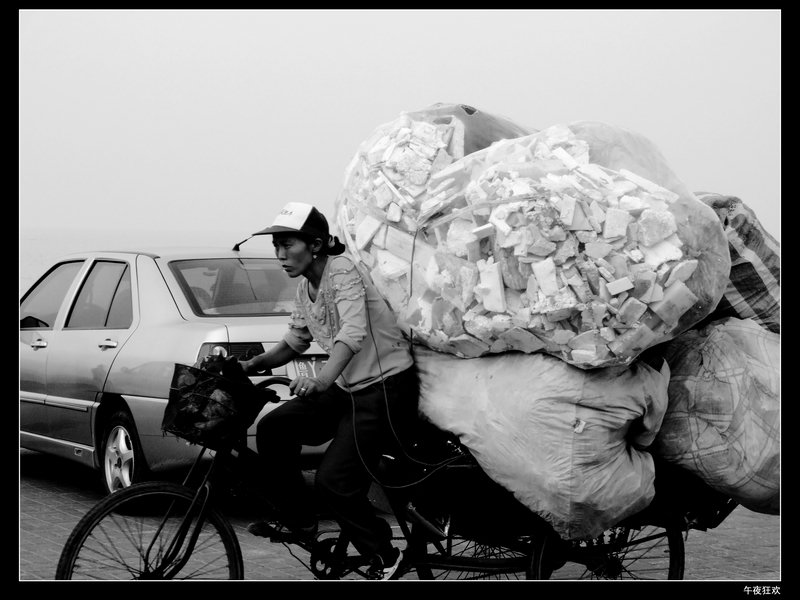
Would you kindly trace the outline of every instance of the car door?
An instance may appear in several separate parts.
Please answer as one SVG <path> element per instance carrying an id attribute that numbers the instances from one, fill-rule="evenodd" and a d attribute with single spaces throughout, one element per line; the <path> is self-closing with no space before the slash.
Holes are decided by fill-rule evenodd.
<path id="1" fill-rule="evenodd" d="M 91 412 L 103 388 L 112 363 L 134 329 L 137 318 L 133 291 L 134 267 L 131 260 L 104 258 L 93 261 L 69 309 L 62 329 L 56 332 L 50 343 L 46 372 L 47 380 L 47 416 L 51 433 L 56 438 L 90 446 L 94 444 L 91 423 Z"/>
<path id="2" fill-rule="evenodd" d="M 77 285 L 77 277 L 84 264 L 84 259 L 58 263 L 52 268 L 25 293 L 20 302 L 19 386 L 20 398 L 20 435 L 48 436 L 49 432 L 46 410 L 46 371 L 51 343 L 56 331 L 60 311 Z"/>

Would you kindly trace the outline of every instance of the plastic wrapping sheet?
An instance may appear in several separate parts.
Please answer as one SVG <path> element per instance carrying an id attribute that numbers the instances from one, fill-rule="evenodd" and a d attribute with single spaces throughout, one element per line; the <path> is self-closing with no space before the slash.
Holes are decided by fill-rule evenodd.
<path id="1" fill-rule="evenodd" d="M 653 447 L 653 453 L 696 474 L 712 488 L 733 498 L 740 504 L 756 512 L 771 514 L 780 514 L 780 335 L 764 329 L 750 319 L 744 320 L 730 317 L 685 333 L 668 343 L 661 351 L 670 365 L 669 404 Z"/>
<path id="2" fill-rule="evenodd" d="M 654 440 L 666 410 L 669 369 L 665 362 L 661 372 L 642 362 L 624 369 L 581 370 L 549 355 L 513 353 L 466 360 L 419 346 L 414 351 L 420 375 L 420 412 L 436 426 L 458 436 L 490 477 L 510 491 L 524 505 L 551 523 L 564 539 L 594 537 L 608 527 L 648 506 L 655 494 L 653 458 L 644 449 Z"/>
<path id="3" fill-rule="evenodd" d="M 468 126 L 441 108 L 407 114 L 379 128 L 361 147 L 346 172 L 344 189 L 337 203 L 337 223 L 360 270 L 370 276 L 400 321 L 420 342 L 433 349 L 467 358 L 514 351 L 549 354 L 584 369 L 631 364 L 640 352 L 680 334 L 709 314 L 722 296 L 731 266 L 723 229 L 714 212 L 690 193 L 670 168 L 656 147 L 643 136 L 601 123 L 578 122 L 515 136 L 507 121 L 485 115 L 470 126 L 482 132 L 466 147 Z"/>

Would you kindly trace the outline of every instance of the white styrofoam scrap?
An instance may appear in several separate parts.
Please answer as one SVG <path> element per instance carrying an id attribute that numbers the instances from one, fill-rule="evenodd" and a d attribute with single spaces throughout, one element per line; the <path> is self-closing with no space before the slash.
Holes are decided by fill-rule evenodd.
<path id="1" fill-rule="evenodd" d="M 478 261 L 479 283 L 475 288 L 475 294 L 481 301 L 487 310 L 495 312 L 506 312 L 506 307 L 503 281 L 502 276 L 501 265 L 493 260 L 493 256 L 487 259 Z"/>
<path id="2" fill-rule="evenodd" d="M 633 214 L 637 214 L 647 208 L 644 202 L 637 196 L 623 195 L 619 200 L 618 207 L 621 209 Z"/>
<path id="3" fill-rule="evenodd" d="M 638 248 L 634 248 L 626 252 L 626 253 L 631 260 L 636 263 L 642 262 L 644 259 L 644 255 Z"/>
<path id="4" fill-rule="evenodd" d="M 530 182 L 523 180 L 518 179 L 512 180 L 511 187 L 511 196 L 525 196 L 533 194 L 534 190 Z"/>
<path id="5" fill-rule="evenodd" d="M 431 177 L 452 163 L 453 159 L 446 150 L 443 148 L 438 151 L 431 164 L 430 171 Z"/>
<path id="6" fill-rule="evenodd" d="M 552 149 L 552 154 L 561 160 L 566 167 L 570 169 L 575 169 L 578 165 L 577 161 L 562 147 L 557 147 Z"/>
<path id="7" fill-rule="evenodd" d="M 601 233 L 603 229 L 602 223 L 596 219 L 592 211 L 588 202 L 584 199 L 580 199 L 578 203 L 580 207 L 584 221 L 586 222 L 581 222 L 578 218 L 571 229 L 575 230 L 579 229 L 584 230 L 590 230 L 596 233 Z"/>
<path id="8" fill-rule="evenodd" d="M 611 270 L 605 267 L 598 267 L 598 271 L 603 278 L 604 278 L 606 282 L 610 282 L 615 280 L 616 278 Z"/>
<path id="9" fill-rule="evenodd" d="M 545 343 L 533 334 L 520 327 L 514 327 L 500 334 L 499 338 L 508 344 L 511 349 L 521 351 L 527 353 L 533 353 L 545 348 Z"/>
<path id="10" fill-rule="evenodd" d="M 659 337 L 650 328 L 639 322 L 638 326 L 630 328 L 614 340 L 608 344 L 608 348 L 617 356 L 634 356 L 651 345 Z"/>
<path id="11" fill-rule="evenodd" d="M 572 350 L 570 356 L 572 361 L 579 364 L 590 364 L 599 359 L 597 348 L 595 345 L 590 348 L 583 348 Z"/>
<path id="12" fill-rule="evenodd" d="M 604 209 L 597 200 L 592 200 L 589 206 L 591 212 L 593 217 L 598 223 L 603 224 L 606 218 L 606 213 Z"/>
<path id="13" fill-rule="evenodd" d="M 648 192 L 644 192 L 641 197 L 642 202 L 645 204 L 646 208 L 657 210 L 668 210 L 668 203 L 665 201 Z"/>
<path id="14" fill-rule="evenodd" d="M 549 296 L 544 296 L 539 290 L 539 300 L 531 307 L 531 311 L 544 314 L 547 319 L 553 322 L 569 318 L 577 310 L 580 303 L 574 292 L 567 286 L 560 289 L 555 295 Z"/>
<path id="15" fill-rule="evenodd" d="M 592 298 L 588 288 L 581 277 L 577 275 L 573 275 L 567 279 L 567 282 L 577 297 L 580 302 L 587 302 Z"/>
<path id="16" fill-rule="evenodd" d="M 633 284 L 627 276 L 623 277 L 607 283 L 606 288 L 609 294 L 615 296 L 634 287 Z"/>
<path id="17" fill-rule="evenodd" d="M 502 205 L 499 205 L 493 209 L 488 220 L 495 228 L 498 234 L 503 235 L 507 235 L 511 232 L 511 228 L 505 221 L 507 214 Z"/>
<path id="18" fill-rule="evenodd" d="M 513 327 L 511 315 L 505 314 L 495 314 L 490 317 L 491 336 L 496 337 Z"/>
<path id="19" fill-rule="evenodd" d="M 468 256 L 468 250 L 467 245 L 478 240 L 478 238 L 473 231 L 475 229 L 472 221 L 462 218 L 458 218 L 451 221 L 446 236 L 446 244 L 448 251 L 454 255 L 462 258 Z"/>
<path id="20" fill-rule="evenodd" d="M 655 302 L 659 301 L 663 299 L 663 288 L 659 283 L 654 283 L 652 287 L 652 291 L 649 298 L 648 302 Z"/>
<path id="21" fill-rule="evenodd" d="M 437 260 L 435 256 L 431 256 L 424 273 L 424 280 L 428 288 L 439 294 L 441 294 L 442 287 L 444 283 L 441 273 L 439 269 Z"/>
<path id="22" fill-rule="evenodd" d="M 533 237 L 530 234 L 527 230 L 515 229 L 504 235 L 498 235 L 498 242 L 501 248 L 507 248 L 521 246 L 525 251 L 521 252 L 525 256 L 528 245 Z M 526 232 L 528 234 L 528 238 L 526 241 Z"/>
<path id="23" fill-rule="evenodd" d="M 576 206 L 576 199 L 568 195 L 562 195 L 560 199 L 558 207 L 560 211 L 559 217 L 564 224 L 568 227 L 572 224 L 574 218 Z"/>
<path id="24" fill-rule="evenodd" d="M 622 168 L 619 171 L 620 175 L 642 188 L 651 193 L 664 189 L 657 184 L 626 169 Z"/>
<path id="25" fill-rule="evenodd" d="M 373 196 L 375 204 L 378 208 L 383 209 L 391 202 L 394 197 L 394 194 L 385 182 L 383 178 L 380 178 L 380 183 L 374 187 Z"/>
<path id="26" fill-rule="evenodd" d="M 395 202 L 391 202 L 388 207 L 386 213 L 386 218 L 391 222 L 399 222 L 402 218 L 402 209 Z"/>
<path id="27" fill-rule="evenodd" d="M 606 186 L 613 182 L 613 177 L 607 173 L 599 166 L 593 163 L 580 164 L 578 168 L 580 172 L 601 185 Z"/>
<path id="28" fill-rule="evenodd" d="M 665 240 L 657 243 L 649 247 L 639 247 L 643 253 L 645 263 L 653 267 L 658 267 L 664 263 L 682 258 L 683 253 L 680 248 Z"/>
<path id="29" fill-rule="evenodd" d="M 595 230 L 599 232 L 602 230 L 599 224 L 591 216 L 587 216 L 587 211 L 584 207 L 584 203 L 577 201 L 575 208 L 573 222 L 567 228 L 568 230 L 573 231 L 581 230 L 582 231 L 590 231 Z"/>
<path id="30" fill-rule="evenodd" d="M 606 212 L 606 216 L 604 224 L 603 236 L 607 239 L 612 239 L 626 235 L 628 223 L 630 222 L 631 216 L 627 211 L 616 208 L 609 208 Z"/>
<path id="31" fill-rule="evenodd" d="M 525 293 L 528 298 L 531 302 L 535 302 L 538 297 L 537 293 L 539 289 L 539 285 L 534 271 L 528 278 L 527 287 Z"/>
<path id="32" fill-rule="evenodd" d="M 429 190 L 432 190 L 450 178 L 454 181 L 459 180 L 467 174 L 466 172 L 467 166 L 463 161 L 455 160 L 454 162 L 435 173 L 430 175 L 428 182 Z M 454 159 L 458 158 L 450 152 Z"/>
<path id="33" fill-rule="evenodd" d="M 615 332 L 613 328 L 605 326 L 607 327 L 601 327 L 599 331 L 600 336 L 606 341 L 609 342 L 613 341 L 617 337 Z"/>
<path id="34" fill-rule="evenodd" d="M 627 194 L 629 194 L 637 190 L 638 186 L 634 182 L 624 179 L 616 180 L 611 187 L 611 191 L 617 198 L 617 199 Z"/>
<path id="35" fill-rule="evenodd" d="M 427 191 L 427 187 L 423 184 L 416 184 L 407 180 L 403 188 L 408 195 L 413 206 L 417 206 L 415 205 L 423 199 L 419 198 Z"/>
<path id="36" fill-rule="evenodd" d="M 680 280 L 676 280 L 669 287 L 664 290 L 664 294 L 662 300 L 649 303 L 649 308 L 665 323 L 669 326 L 673 326 L 677 324 L 682 315 L 698 302 L 697 296 Z"/>
<path id="37" fill-rule="evenodd" d="M 645 209 L 641 214 L 638 220 L 638 233 L 640 241 L 643 246 L 648 247 L 665 239 L 676 232 L 677 227 L 674 215 L 668 210 Z"/>
<path id="38" fill-rule="evenodd" d="M 638 321 L 644 314 L 647 309 L 647 305 L 639 300 L 631 296 L 624 300 L 620 307 L 617 316 L 618 320 L 623 323 L 628 324 Z"/>
<path id="39" fill-rule="evenodd" d="M 375 234 L 383 224 L 380 220 L 370 215 L 365 215 L 356 228 L 355 235 L 355 242 L 357 249 L 362 250 L 369 244 Z"/>
<path id="40" fill-rule="evenodd" d="M 694 272 L 698 265 L 698 261 L 695 259 L 690 259 L 679 263 L 672 267 L 670 274 L 664 284 L 664 288 L 669 288 L 674 281 L 681 281 L 685 282 Z"/>
<path id="41" fill-rule="evenodd" d="M 471 335 L 478 339 L 488 343 L 489 340 L 493 337 L 492 328 L 492 323 L 491 318 L 485 315 L 466 313 L 463 318 L 464 329 Z"/>
<path id="42" fill-rule="evenodd" d="M 547 296 L 554 295 L 558 292 L 559 288 L 558 279 L 556 273 L 556 267 L 552 258 L 549 257 L 531 265 L 534 274 L 539 286 L 540 291 Z"/>
<path id="43" fill-rule="evenodd" d="M 390 280 L 396 279 L 407 274 L 410 268 L 410 263 L 398 257 L 392 253 L 382 249 L 377 249 L 376 256 L 377 268 L 383 277 Z"/>
<path id="44" fill-rule="evenodd" d="M 490 223 L 486 224 L 475 228 L 471 231 L 476 238 L 477 239 L 482 239 L 494 235 L 495 229 L 494 225 Z"/>
<path id="45" fill-rule="evenodd" d="M 596 345 L 604 343 L 599 338 L 599 331 L 595 330 L 590 330 L 577 334 L 568 340 L 567 345 L 574 350 L 579 349 L 594 349 Z"/>
<path id="46" fill-rule="evenodd" d="M 600 259 L 605 257 L 612 249 L 611 245 L 602 241 L 596 241 L 596 242 L 585 243 L 584 251 L 588 256 L 594 259 Z"/>
<path id="47" fill-rule="evenodd" d="M 566 329 L 556 328 L 550 338 L 555 344 L 561 345 L 567 345 L 570 339 L 576 336 L 576 333 L 570 330 Z"/>

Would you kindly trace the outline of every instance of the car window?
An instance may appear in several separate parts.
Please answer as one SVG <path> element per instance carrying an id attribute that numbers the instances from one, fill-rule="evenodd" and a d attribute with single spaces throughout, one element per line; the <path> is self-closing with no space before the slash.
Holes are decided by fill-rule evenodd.
<path id="1" fill-rule="evenodd" d="M 170 262 L 170 267 L 196 314 L 208 316 L 226 315 L 237 316 L 248 316 L 270 314 L 289 314 L 293 307 L 297 283 L 290 279 L 274 259 L 195 259 Z"/>
<path id="2" fill-rule="evenodd" d="M 54 324 L 58 311 L 70 286 L 73 282 L 84 261 L 71 261 L 56 265 L 41 279 L 31 289 L 22 299 L 20 305 L 20 328 L 52 328 Z"/>
<path id="3" fill-rule="evenodd" d="M 114 329 L 126 329 L 130 327 L 133 321 L 132 306 L 132 297 L 130 269 L 126 266 L 113 299 L 110 309 L 107 322 L 107 327 Z"/>
<path id="4" fill-rule="evenodd" d="M 73 306 L 66 324 L 66 328 L 127 328 L 131 322 L 131 294 L 129 268 L 126 262 L 97 261 L 92 267 L 90 272 L 82 286 Z"/>

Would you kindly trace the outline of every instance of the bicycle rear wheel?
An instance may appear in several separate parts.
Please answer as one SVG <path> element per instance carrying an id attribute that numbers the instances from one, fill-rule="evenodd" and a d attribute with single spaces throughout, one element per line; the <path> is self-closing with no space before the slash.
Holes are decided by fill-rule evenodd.
<path id="1" fill-rule="evenodd" d="M 237 537 L 228 520 L 214 509 L 207 511 L 195 545 L 188 556 L 185 542 L 175 557 L 168 557 L 168 550 L 184 517 L 187 513 L 194 497 L 194 491 L 181 485 L 165 482 L 144 482 L 116 492 L 99 502 L 78 523 L 67 540 L 57 566 L 56 579 L 243 579 L 243 559 Z"/>
<path id="2" fill-rule="evenodd" d="M 526 566 L 530 561 L 530 553 L 513 549 L 496 543 L 483 543 L 470 539 L 454 537 L 448 538 L 445 552 L 438 554 L 433 550 L 429 550 L 428 558 L 415 565 L 418 578 L 422 580 L 513 580 L 526 578 Z"/>
<path id="3" fill-rule="evenodd" d="M 682 579 L 684 571 L 684 548 L 682 532 L 677 526 L 666 528 L 650 525 L 639 527 L 618 526 L 605 531 L 602 536 L 592 540 L 570 542 L 557 549 L 552 536 L 535 537 L 529 579 L 572 580 L 650 580 Z"/>

